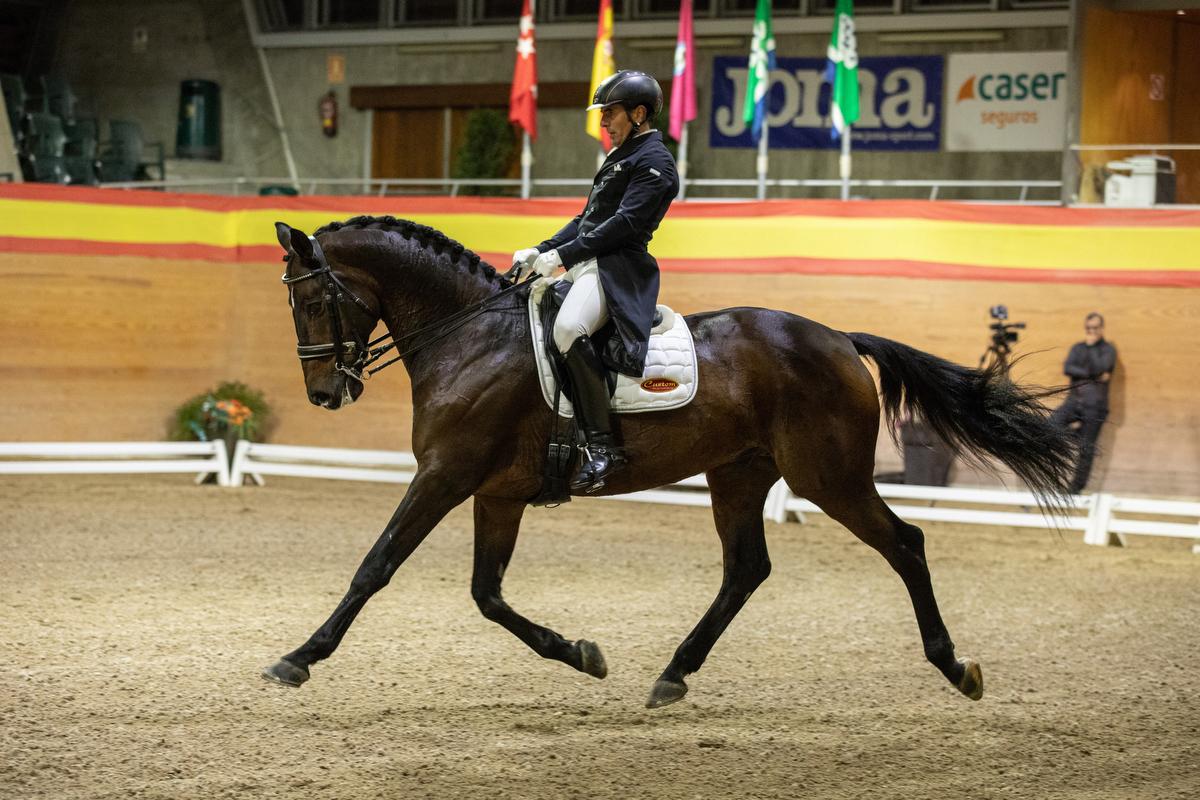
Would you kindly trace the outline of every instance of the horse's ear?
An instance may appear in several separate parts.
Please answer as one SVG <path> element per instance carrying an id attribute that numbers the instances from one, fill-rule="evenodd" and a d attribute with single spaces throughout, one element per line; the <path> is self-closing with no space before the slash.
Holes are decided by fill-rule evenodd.
<path id="1" fill-rule="evenodd" d="M 305 260 L 312 260 L 314 253 L 312 243 L 307 234 L 300 230 L 293 228 L 289 228 L 291 251 Z"/>
<path id="2" fill-rule="evenodd" d="M 277 235 L 277 239 L 282 248 L 290 254 L 292 253 L 291 236 L 292 229 L 286 224 L 282 222 L 276 222 L 275 227 Z"/>

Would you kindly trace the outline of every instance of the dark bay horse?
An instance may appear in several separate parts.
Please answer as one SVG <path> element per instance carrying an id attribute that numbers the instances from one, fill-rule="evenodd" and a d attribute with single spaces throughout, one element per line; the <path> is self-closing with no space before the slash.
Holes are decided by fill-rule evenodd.
<path id="1" fill-rule="evenodd" d="M 603 494 L 620 494 L 666 485 L 701 472 L 706 475 L 724 561 L 724 577 L 716 599 L 676 651 L 652 689 L 647 705 L 656 708 L 683 698 L 686 676 L 700 669 L 714 644 L 771 568 L 764 536 L 763 506 L 769 490 L 782 477 L 793 494 L 810 500 L 882 555 L 902 579 L 912 599 L 925 655 L 953 686 L 973 700 L 983 696 L 982 672 L 976 660 L 957 657 L 933 593 L 920 529 L 899 519 L 878 496 L 872 478 L 882 396 L 888 420 L 903 412 L 924 420 L 967 457 L 999 459 L 1050 505 L 1063 499 L 1073 464 L 1071 438 L 1050 424 L 1036 394 L 1014 384 L 1000 371 L 968 369 L 887 339 L 860 333 L 845 334 L 786 312 L 755 308 L 733 308 L 685 317 L 695 339 L 700 379 L 697 397 L 681 409 L 619 416 L 618 433 L 630 455 L 630 466 L 612 477 Z M 308 397 L 315 404 L 334 410 L 359 398 L 362 347 L 380 318 L 396 339 L 455 318 L 463 309 L 506 292 L 492 308 L 403 355 L 413 393 L 413 451 L 419 464 L 415 478 L 332 614 L 303 645 L 263 671 L 264 677 L 294 687 L 309 679 L 309 666 L 332 655 L 358 613 L 449 511 L 474 497 L 475 550 L 471 593 L 483 615 L 510 631 L 538 654 L 602 679 L 608 670 L 598 645 L 586 640 L 571 641 L 515 612 L 502 598 L 501 586 L 527 502 L 538 493 L 552 419 L 536 378 L 525 303 L 528 295 L 456 242 L 429 227 L 393 218 L 360 217 L 320 228 L 313 237 L 277 223 Z M 861 358 L 873 359 L 882 378 L 879 391 Z"/>

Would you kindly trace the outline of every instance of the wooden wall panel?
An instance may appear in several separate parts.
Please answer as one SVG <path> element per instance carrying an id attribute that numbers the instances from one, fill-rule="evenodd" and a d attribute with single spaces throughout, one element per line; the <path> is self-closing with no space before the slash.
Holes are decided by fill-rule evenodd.
<path id="1" fill-rule="evenodd" d="M 1200 143 L 1200 29 L 1200 25 L 1171 14 L 1112 11 L 1092 6 L 1087 10 L 1084 22 L 1082 96 L 1080 128 L 1082 144 L 1147 143 Z M 1166 153 L 1177 161 L 1177 203 L 1200 203 L 1200 153 L 1177 151 Z M 1093 191 L 1089 176 L 1109 161 L 1136 154 L 1130 151 L 1085 152 L 1081 155 L 1085 184 L 1081 189 L 1081 200 L 1103 202 L 1102 193 Z M 1164 99 L 1155 100 L 1150 97 L 1150 75 L 1164 75 L 1166 82 Z"/>
<path id="2" fill-rule="evenodd" d="M 132 258 L 0 254 L 0 340 L 6 343 L 0 355 L 0 421 L 7 440 L 162 440 L 170 413 L 183 400 L 224 380 L 239 379 L 263 390 L 279 415 L 271 440 L 285 443 L 401 449 L 410 447 L 411 411 L 408 382 L 401 367 L 390 369 L 374 380 L 358 403 L 335 414 L 308 404 L 294 348 L 294 334 L 277 263 L 231 265 Z M 871 331 L 973 366 L 987 345 L 988 306 L 1006 303 L 1013 319 L 1030 323 L 1018 346 L 1020 378 L 1043 384 L 1062 383 L 1061 365 L 1069 345 L 1082 338 L 1083 315 L 1097 309 L 1108 316 L 1108 334 L 1121 354 L 1112 389 L 1113 408 L 1094 482 L 1105 489 L 1163 495 L 1195 495 L 1200 484 L 1200 406 L 1195 397 L 1200 381 L 1200 290 L 785 275 L 707 275 L 665 273 L 661 299 L 684 313 L 736 305 L 767 305 L 807 316 L 841 330 Z M 886 438 L 879 445 L 880 469 L 894 468 L 900 461 Z"/>
<path id="3" fill-rule="evenodd" d="M 1172 75 L 1174 64 L 1174 21 L 1168 16 L 1115 12 L 1090 6 L 1084 20 L 1081 125 L 1081 142 L 1087 144 L 1153 142 L 1166 142 L 1170 134 L 1170 100 L 1150 100 L 1150 74 Z"/>
<path id="4" fill-rule="evenodd" d="M 1175 29 L 1175 55 L 1173 75 L 1171 142 L 1200 144 L 1200 23 L 1178 20 Z M 1178 151 L 1170 154 L 1176 159 L 1177 177 L 1177 201 L 1181 203 L 1200 204 L 1200 151 Z"/>
<path id="5" fill-rule="evenodd" d="M 1086 10 L 1083 28 L 1083 60 L 1080 118 L 1080 144 L 1153 143 L 1169 141 L 1171 132 L 1170 98 L 1160 101 L 1150 100 L 1150 74 L 1172 75 L 1174 64 L 1174 24 L 1170 17 L 1113 11 L 1093 6 Z M 1081 153 L 1082 184 L 1079 198 L 1086 202 L 1103 202 L 1103 187 L 1093 185 L 1097 171 L 1109 161 L 1136 154 L 1129 151 L 1092 151 Z"/>

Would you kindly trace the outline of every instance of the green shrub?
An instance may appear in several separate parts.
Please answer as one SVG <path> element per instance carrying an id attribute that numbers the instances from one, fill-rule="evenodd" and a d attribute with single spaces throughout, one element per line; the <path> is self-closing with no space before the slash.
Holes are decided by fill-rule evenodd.
<path id="1" fill-rule="evenodd" d="M 189 399 L 176 410 L 169 428 L 169 437 L 173 440 L 191 440 L 208 441 L 225 438 L 231 434 L 250 440 L 259 440 L 270 421 L 271 411 L 261 392 L 255 390 L 240 382 L 224 382 L 211 391 Z"/>
<path id="2" fill-rule="evenodd" d="M 507 175 L 516 147 L 516 138 L 512 127 L 503 112 L 492 109 L 477 109 L 468 114 L 466 131 L 463 143 L 456 154 L 452 178 L 502 178 Z M 464 185 L 461 190 L 461 194 L 494 195 L 506 193 L 506 187 Z"/>

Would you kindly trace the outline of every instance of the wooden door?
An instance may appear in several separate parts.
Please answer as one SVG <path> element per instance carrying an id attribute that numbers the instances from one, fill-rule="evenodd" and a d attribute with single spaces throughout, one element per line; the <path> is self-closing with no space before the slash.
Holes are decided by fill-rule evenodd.
<path id="1" fill-rule="evenodd" d="M 374 112 L 372 144 L 372 178 L 444 178 L 444 109 L 418 109 L 382 110 Z"/>
<path id="2" fill-rule="evenodd" d="M 450 108 L 448 141 L 446 127 L 446 108 L 427 109 L 379 109 L 375 111 L 372 141 L 372 178 L 448 178 L 452 175 L 458 151 L 465 140 L 468 117 L 476 109 L 466 108 Z M 514 153 L 505 177 L 516 178 L 520 177 L 519 146 Z"/>

